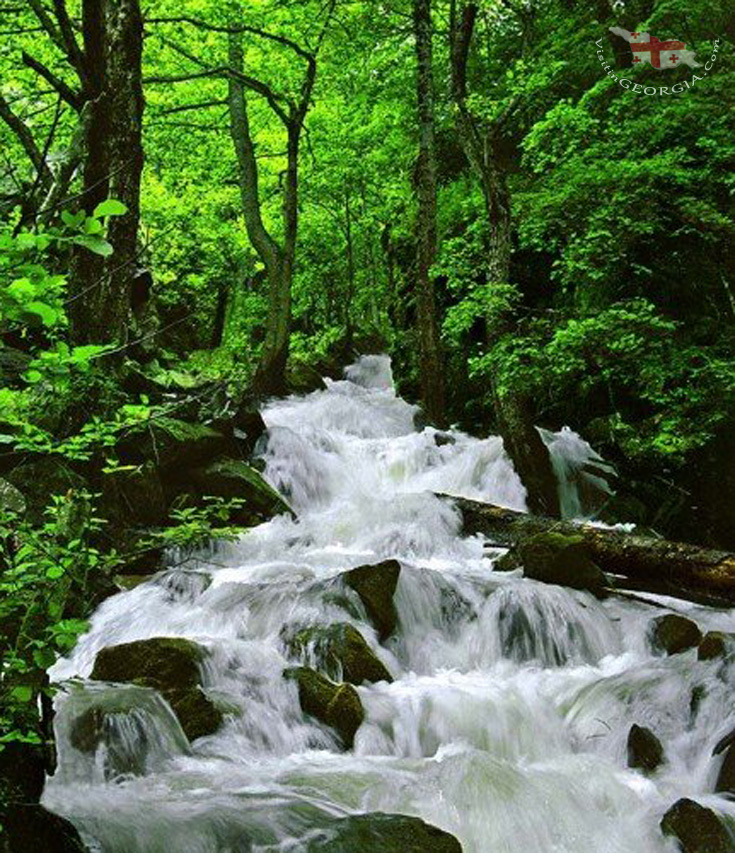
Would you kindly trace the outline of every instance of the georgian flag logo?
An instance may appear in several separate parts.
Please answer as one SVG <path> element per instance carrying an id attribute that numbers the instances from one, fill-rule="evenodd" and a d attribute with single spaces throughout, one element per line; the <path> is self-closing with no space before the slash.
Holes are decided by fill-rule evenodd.
<path id="1" fill-rule="evenodd" d="M 685 64 L 693 68 L 702 66 L 695 60 L 695 51 L 687 50 L 684 42 L 674 40 L 662 41 L 648 33 L 630 32 L 618 27 L 611 27 L 609 31 L 629 41 L 632 51 L 634 64 L 649 62 L 657 70 L 672 68 Z"/>

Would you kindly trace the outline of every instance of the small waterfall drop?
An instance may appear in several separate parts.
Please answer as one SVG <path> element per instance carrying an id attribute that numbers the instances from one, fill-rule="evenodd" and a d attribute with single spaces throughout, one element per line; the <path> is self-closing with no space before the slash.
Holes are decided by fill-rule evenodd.
<path id="1" fill-rule="evenodd" d="M 647 638 L 650 620 L 670 608 L 684 610 L 704 629 L 735 631 L 735 614 L 667 601 L 654 605 L 612 598 L 600 602 L 588 594 L 523 579 L 518 572 L 496 573 L 480 537 L 462 538 L 457 510 L 434 491 L 525 509 L 525 492 L 497 437 L 478 439 L 456 431 L 414 428 L 416 409 L 395 395 L 388 357 L 364 357 L 322 391 L 271 402 L 263 411 L 269 434 L 262 452 L 267 479 L 286 496 L 299 517 L 280 516 L 217 550 L 104 601 L 71 656 L 57 664 L 50 674 L 64 686 L 57 700 L 58 767 L 43 796 L 47 807 L 73 820 L 95 852 L 119 853 L 301 853 L 304 838 L 334 817 L 377 810 L 415 815 L 456 835 L 468 853 L 671 853 L 657 826 L 663 813 L 678 797 L 689 796 L 735 814 L 735 806 L 710 793 L 721 759 L 710 755 L 716 742 L 735 727 L 734 669 L 723 661 L 698 662 L 694 651 L 663 659 L 652 652 Z M 296 685 L 281 674 L 298 661 L 285 639 L 299 629 L 338 623 L 352 625 L 395 679 L 357 687 L 366 714 L 351 751 L 340 751 L 335 733 L 301 711 Z M 202 645 L 209 653 L 202 672 L 204 690 L 228 709 L 218 732 L 189 743 L 167 703 L 150 688 L 86 682 L 100 648 L 152 637 L 186 637 Z M 335 579 L 350 568 L 395 558 L 402 566 L 395 594 L 398 630 L 383 642 L 357 600 L 335 593 Z M 579 437 L 567 430 L 543 435 L 559 477 L 566 515 L 585 512 L 577 484 L 594 453 Z M 626 768 L 626 739 L 632 723 L 652 727 L 665 746 L 667 761 L 651 778 Z"/>

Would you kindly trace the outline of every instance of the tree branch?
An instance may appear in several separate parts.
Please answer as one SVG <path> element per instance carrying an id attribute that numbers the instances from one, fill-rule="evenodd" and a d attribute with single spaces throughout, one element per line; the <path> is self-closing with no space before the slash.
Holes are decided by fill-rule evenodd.
<path id="1" fill-rule="evenodd" d="M 0 93 L 0 117 L 15 135 L 37 172 L 41 176 L 44 183 L 53 181 L 53 176 L 47 164 L 30 131 L 18 116 L 12 110 L 4 97 Z"/>
<path id="2" fill-rule="evenodd" d="M 31 8 L 42 27 L 47 33 L 53 42 L 62 52 L 66 53 L 66 46 L 61 33 L 57 28 L 52 19 L 46 10 L 41 0 L 27 0 L 28 4 Z"/>
<path id="3" fill-rule="evenodd" d="M 64 101 L 72 107 L 75 111 L 79 112 L 82 105 L 82 100 L 79 94 L 75 92 L 63 81 L 44 65 L 24 51 L 22 53 L 22 60 L 25 65 L 33 70 L 49 83 Z"/>
<path id="4" fill-rule="evenodd" d="M 146 23 L 157 24 L 185 23 L 208 31 L 231 34 L 251 33 L 280 44 L 289 48 L 306 60 L 314 59 L 312 53 L 305 49 L 289 38 L 249 25 L 218 25 L 188 16 L 178 16 L 176 17 L 162 17 L 146 19 Z"/>
<path id="5" fill-rule="evenodd" d="M 73 25 L 67 10 L 65 0 L 53 0 L 54 8 L 64 46 L 65 52 L 71 64 L 77 71 L 83 86 L 86 88 L 87 79 L 85 58 L 80 48 L 76 38 Z"/>

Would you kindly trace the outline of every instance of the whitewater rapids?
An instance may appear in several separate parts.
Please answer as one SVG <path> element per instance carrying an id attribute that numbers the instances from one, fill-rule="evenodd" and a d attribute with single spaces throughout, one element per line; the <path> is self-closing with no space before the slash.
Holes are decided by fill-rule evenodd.
<path id="1" fill-rule="evenodd" d="M 308 834 L 326 818 L 373 810 L 415 815 L 456 835 L 466 853 L 670 853 L 676 846 L 659 832 L 659 820 L 676 799 L 687 796 L 735 816 L 735 805 L 711 793 L 721 759 L 711 757 L 713 745 L 735 726 L 734 670 L 720 661 L 698 662 L 694 651 L 665 658 L 652 653 L 647 637 L 651 619 L 669 610 L 684 612 L 705 630 L 735 631 L 735 615 L 671 600 L 645 603 L 608 599 L 523 579 L 519 573 L 496 573 L 481 537 L 461 538 L 459 515 L 437 491 L 525 509 L 525 492 L 496 436 L 481 440 L 456 431 L 415 430 L 416 409 L 395 395 L 387 357 L 364 357 L 324 391 L 273 402 L 266 407 L 265 477 L 288 499 L 299 520 L 281 516 L 243 535 L 241 539 L 104 602 L 71 656 L 53 667 L 52 677 L 65 685 L 57 700 L 58 769 L 45 788 L 44 805 L 75 822 L 92 849 L 109 853 L 299 853 Z M 290 661 L 281 638 L 283 626 L 332 623 L 353 623 L 396 679 L 357 688 L 367 715 L 350 752 L 340 752 L 333 732 L 301 713 L 295 685 L 281 678 Z M 218 733 L 189 744 L 167 704 L 150 690 L 85 683 L 100 647 L 158 636 L 190 637 L 211 651 L 204 673 L 206 691 L 231 710 Z M 348 568 L 395 557 L 402 565 L 396 596 L 399 630 L 381 646 L 372 626 L 324 594 L 323 582 Z M 74 749 L 69 735 L 74 719 L 94 702 L 132 709 L 114 716 L 114 749 L 101 746 L 93 758 Z M 592 451 L 569 430 L 544 437 L 551 449 L 565 507 L 581 511 L 571 476 Z M 650 727 L 663 743 L 668 762 L 650 778 L 626 767 L 626 740 L 632 723 Z"/>

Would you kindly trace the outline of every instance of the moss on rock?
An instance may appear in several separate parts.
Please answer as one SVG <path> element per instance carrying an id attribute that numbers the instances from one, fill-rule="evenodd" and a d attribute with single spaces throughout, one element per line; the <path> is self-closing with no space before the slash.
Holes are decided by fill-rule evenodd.
<path id="1" fill-rule="evenodd" d="M 583 537 L 578 535 L 569 535 L 553 532 L 544 532 L 528 538 L 520 543 L 517 550 L 524 569 L 525 577 L 544 582 L 592 592 L 598 594 L 609 584 L 607 577 L 593 562 L 590 556 L 588 547 Z"/>
<path id="2" fill-rule="evenodd" d="M 137 641 L 105 648 L 98 653 L 91 677 L 97 680 L 135 684 L 156 689 L 161 693 L 177 716 L 185 733 L 190 740 L 213 733 L 218 729 L 222 721 L 222 714 L 208 697 L 202 692 L 200 684 L 200 666 L 207 652 L 195 642 L 182 638 L 163 637 Z"/>
<path id="3" fill-rule="evenodd" d="M 360 598 L 370 620 L 376 629 L 381 640 L 385 639 L 394 632 L 397 622 L 397 613 L 394 601 L 394 595 L 400 573 L 400 564 L 394 559 L 375 564 L 358 567 L 342 574 L 341 578 L 346 585 L 355 591 Z"/>
<path id="4" fill-rule="evenodd" d="M 297 683 L 300 703 L 303 711 L 334 729 L 340 736 L 346 748 L 353 748 L 355 735 L 364 719 L 364 711 L 359 697 L 354 687 L 348 684 L 336 684 L 314 670 L 306 667 L 297 667 L 284 670 L 284 677 Z"/>
<path id="5" fill-rule="evenodd" d="M 313 626 L 299 630 L 288 641 L 291 652 L 309 663 L 313 660 L 316 668 L 330 677 L 342 679 L 357 686 L 365 682 L 393 681 L 391 674 L 369 646 L 360 632 L 348 623 L 337 623 L 329 626 Z"/>

